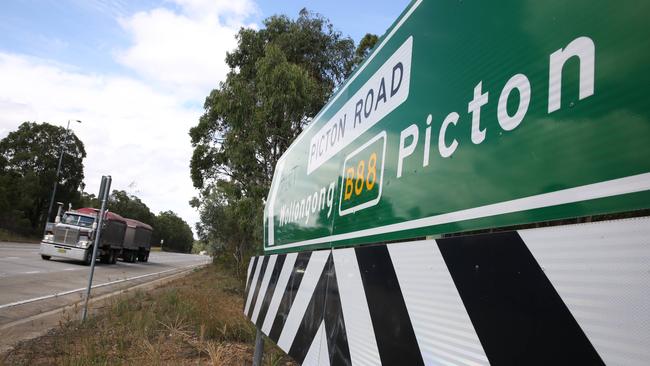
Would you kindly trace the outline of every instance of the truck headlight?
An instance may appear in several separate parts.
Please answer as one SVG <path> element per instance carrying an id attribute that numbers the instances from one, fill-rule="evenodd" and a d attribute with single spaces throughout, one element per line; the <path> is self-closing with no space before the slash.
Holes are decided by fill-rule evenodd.
<path id="1" fill-rule="evenodd" d="M 53 242 L 54 240 L 54 235 L 52 234 L 47 234 L 45 235 L 43 240 L 47 242 Z"/>
<path id="2" fill-rule="evenodd" d="M 78 246 L 84 249 L 88 248 L 90 245 L 90 241 L 89 241 L 87 236 L 81 236 L 79 241 L 78 242 Z"/>

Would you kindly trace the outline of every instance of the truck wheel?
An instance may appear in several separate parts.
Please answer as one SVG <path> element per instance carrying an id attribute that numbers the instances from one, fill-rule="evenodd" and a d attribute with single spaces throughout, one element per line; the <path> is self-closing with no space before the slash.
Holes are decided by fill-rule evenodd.
<path id="1" fill-rule="evenodd" d="M 110 253 L 110 264 L 116 264 L 118 254 L 116 250 L 111 250 Z"/>
<path id="2" fill-rule="evenodd" d="M 108 254 L 102 254 L 100 257 L 100 259 L 101 263 L 106 264 L 110 264 L 110 253 Z"/>
<path id="3" fill-rule="evenodd" d="M 140 260 L 142 262 L 148 262 L 149 252 L 147 251 L 145 252 L 141 255 Z"/>
<path id="4" fill-rule="evenodd" d="M 132 263 L 136 262 L 138 258 L 137 257 L 137 252 L 135 251 L 131 251 L 130 254 L 130 262 Z"/>
<path id="5" fill-rule="evenodd" d="M 92 256 L 92 251 L 87 251 L 83 261 L 83 264 L 88 266 L 89 265 L 91 264 Z"/>
<path id="6" fill-rule="evenodd" d="M 50 260 L 51 258 L 51 256 L 47 255 L 41 255 L 41 258 L 44 260 Z"/>

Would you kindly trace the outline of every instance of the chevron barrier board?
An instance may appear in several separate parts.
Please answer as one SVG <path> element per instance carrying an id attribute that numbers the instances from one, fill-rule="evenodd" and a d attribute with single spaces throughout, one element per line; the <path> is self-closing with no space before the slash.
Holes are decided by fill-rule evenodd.
<path id="1" fill-rule="evenodd" d="M 244 313 L 271 339 L 301 365 L 556 365 L 647 365 L 650 358 L 650 217 L 638 218 L 390 244 L 270 255 L 252 258 L 249 266 Z"/>
<path id="2" fill-rule="evenodd" d="M 498 6 L 486 1 L 417 0 L 412 2 L 383 36 L 365 62 L 348 79 L 279 160 L 265 209 L 265 254 L 367 244 L 553 220 L 650 208 L 650 105 L 647 92 L 650 60 L 649 1 L 612 1 L 596 0 L 500 1 Z"/>

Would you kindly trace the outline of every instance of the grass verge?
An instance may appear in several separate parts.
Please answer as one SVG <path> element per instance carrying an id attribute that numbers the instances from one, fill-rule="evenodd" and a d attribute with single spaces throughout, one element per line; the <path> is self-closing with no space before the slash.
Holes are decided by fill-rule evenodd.
<path id="1" fill-rule="evenodd" d="M 5 242 L 16 242 L 33 243 L 37 243 L 40 241 L 40 237 L 36 236 L 26 236 L 14 233 L 5 229 L 0 229 L 0 242 L 4 241 Z"/>
<path id="2" fill-rule="evenodd" d="M 212 265 L 150 291 L 137 291 L 110 299 L 86 323 L 64 319 L 58 327 L 42 337 L 21 343 L 0 359 L 0 365 L 200 365 L 251 365 L 255 328 L 243 315 L 243 291 L 241 282 L 216 266 Z M 281 350 L 267 342 L 265 348 L 263 365 L 295 365 Z"/>

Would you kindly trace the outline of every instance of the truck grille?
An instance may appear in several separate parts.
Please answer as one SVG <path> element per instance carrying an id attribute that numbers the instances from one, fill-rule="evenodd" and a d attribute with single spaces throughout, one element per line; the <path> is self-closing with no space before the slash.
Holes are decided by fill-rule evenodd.
<path id="1" fill-rule="evenodd" d="M 79 229 L 68 228 L 62 227 L 64 228 L 58 228 L 58 227 L 54 229 L 54 242 L 58 244 L 75 245 L 77 244 L 79 237 Z"/>

